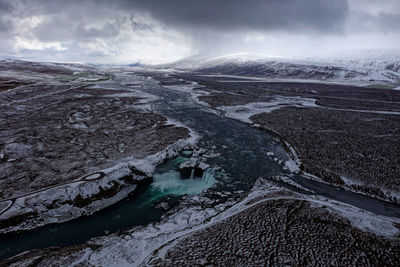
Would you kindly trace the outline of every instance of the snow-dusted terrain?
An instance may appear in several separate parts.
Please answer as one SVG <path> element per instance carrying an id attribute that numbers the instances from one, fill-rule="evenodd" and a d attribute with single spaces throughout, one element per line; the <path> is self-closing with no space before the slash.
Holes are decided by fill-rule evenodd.
<path id="1" fill-rule="evenodd" d="M 136 183 L 149 178 L 154 174 L 155 167 L 167 159 L 176 156 L 180 150 L 193 148 L 199 138 L 197 134 L 192 131 L 188 138 L 179 140 L 165 149 L 143 159 L 139 159 L 131 158 L 124 160 L 125 162 L 80 178 L 75 181 L 60 185 L 42 189 L 37 191 L 7 200 L 0 201 L 0 221 L 17 220 L 16 218 L 25 217 L 20 222 L 9 227 L 4 227 L 0 229 L 0 234 L 22 230 L 31 230 L 50 223 L 60 223 L 74 219 L 84 215 L 92 214 L 121 200 L 136 189 L 137 185 L 132 183 Z M 102 196 L 106 191 L 118 190 L 113 197 L 106 197 Z M 168 125 L 174 125 L 182 127 L 182 124 L 175 123 L 172 121 L 168 121 Z M 29 215 L 35 214 L 34 218 Z M 133 182 L 128 180 L 133 178 Z"/>
<path id="2" fill-rule="evenodd" d="M 199 205 L 211 202 L 207 198 L 195 196 L 189 197 L 184 201 L 188 206 L 176 211 L 173 215 L 164 218 L 161 222 L 142 227 L 135 228 L 124 234 L 116 234 L 94 239 L 88 242 L 86 246 L 68 251 L 62 254 L 45 257 L 41 257 L 42 263 L 49 264 L 87 265 L 102 266 L 136 266 L 153 265 L 155 261 L 162 261 L 169 256 L 171 251 L 182 242 L 190 239 L 197 234 L 212 229 L 236 216 L 246 216 L 246 211 L 265 203 L 279 201 L 302 201 L 308 204 L 317 214 L 322 211 L 330 213 L 336 218 L 345 218 L 346 227 L 353 227 L 362 234 L 370 232 L 386 238 L 393 239 L 399 234 L 399 229 L 394 226 L 398 221 L 397 219 L 380 216 L 362 210 L 336 201 L 332 201 L 323 197 L 311 197 L 285 190 L 263 179 L 259 179 L 249 194 L 242 200 L 238 202 L 234 200 L 208 208 L 203 208 Z M 38 257 L 33 255 L 15 264 L 25 264 L 33 263 Z M 210 243 L 209 250 L 217 249 L 218 244 Z M 189 246 L 191 250 L 195 250 L 198 244 L 192 242 Z M 271 213 L 272 217 L 281 215 Z M 189 253 L 185 253 L 181 256 L 192 255 Z M 242 240 L 245 245 L 247 240 Z M 273 242 L 266 240 L 263 242 Z M 304 254 L 309 253 L 305 250 Z"/>
<path id="3" fill-rule="evenodd" d="M 198 72 L 202 73 L 215 74 L 235 75 L 256 77 L 283 78 L 296 79 L 296 78 L 332 81 L 363 82 L 369 84 L 377 84 L 381 83 L 395 85 L 400 83 L 400 51 L 394 51 L 347 51 L 315 57 L 301 58 L 270 57 L 254 54 L 236 54 L 212 57 L 208 56 L 195 56 L 183 59 L 173 63 L 156 66 L 157 69 Z"/>
<path id="4" fill-rule="evenodd" d="M 6 233 L 37 228 L 52 223 L 60 223 L 72 220 L 85 215 L 89 215 L 116 203 L 131 194 L 143 180 L 150 180 L 156 166 L 166 159 L 174 156 L 182 149 L 192 147 L 199 138 L 197 134 L 182 124 L 152 113 L 152 103 L 158 98 L 153 95 L 136 90 L 131 86 L 136 80 L 132 75 L 118 71 L 118 78 L 111 74 L 112 69 L 81 65 L 8 61 L 0 61 L 0 87 L 5 89 L 0 96 L 1 122 L 0 139 L 0 167 L 1 173 L 0 190 L 0 233 Z M 166 133 L 165 144 L 153 145 L 161 141 Z M 118 138 L 110 137 L 118 130 Z M 144 135 L 138 135 L 142 130 Z M 151 137 L 157 141 L 150 141 Z"/>
<path id="5" fill-rule="evenodd" d="M 308 60 L 262 59 L 258 56 L 236 55 L 209 59 L 187 59 L 179 63 L 162 66 L 168 70 L 195 71 L 193 83 L 187 74 L 176 76 L 158 72 L 132 78 L 133 72 L 125 68 L 99 68 L 97 72 L 89 73 L 83 66 L 34 65 L 29 68 L 49 68 L 62 73 L 53 82 L 51 90 L 40 88 L 39 95 L 27 85 L 14 92 L 24 92 L 22 100 L 11 90 L 5 93 L 11 100 L 0 105 L 4 111 L 22 115 L 27 110 L 26 104 L 37 105 L 46 100 L 57 100 L 56 109 L 69 111 L 66 117 L 62 112 L 63 135 L 70 132 L 81 134 L 101 131 L 107 137 L 87 136 L 99 144 L 105 159 L 110 155 L 116 157 L 105 164 L 91 165 L 91 171 L 72 180 L 5 198 L 0 202 L 0 219 L 5 223 L 0 233 L 31 229 L 51 223 L 59 223 L 96 212 L 123 199 L 140 186 L 139 181 L 153 176 L 151 187 L 159 189 L 164 195 L 182 196 L 179 203 L 171 209 L 166 201 L 155 204 L 155 208 L 167 210 L 160 222 L 154 222 L 93 238 L 83 244 L 71 247 L 33 251 L 10 260 L 17 266 L 38 263 L 44 265 L 79 265 L 120 266 L 189 264 L 210 263 L 208 255 L 215 251 L 224 260 L 245 255 L 249 261 L 263 259 L 253 247 L 258 246 L 271 252 L 278 246 L 297 259 L 299 254 L 314 257 L 316 262 L 325 265 L 330 259 L 326 251 L 345 262 L 357 254 L 367 253 L 366 259 L 374 262 L 388 246 L 392 250 L 382 262 L 387 263 L 396 260 L 399 218 L 390 207 L 374 214 L 374 208 L 361 209 L 362 204 L 373 203 L 380 207 L 383 203 L 352 193 L 348 194 L 328 185 L 326 181 L 321 191 L 298 182 L 295 178 L 299 175 L 321 184 L 322 179 L 303 170 L 303 159 L 308 160 L 288 139 L 271 138 L 273 145 L 280 141 L 287 151 L 267 150 L 271 146 L 260 137 L 266 135 L 261 129 L 267 129 L 262 116 L 268 117 L 278 112 L 293 110 L 291 117 L 307 110 L 345 112 L 352 118 L 354 114 L 373 116 L 399 116 L 396 99 L 369 101 L 365 107 L 356 108 L 358 99 L 342 97 L 334 98 L 335 103 L 321 101 L 332 100 L 332 96 L 322 94 L 338 88 L 352 89 L 335 83 L 376 83 L 372 80 L 373 71 L 384 68 L 389 61 L 369 65 L 364 62 L 342 62 L 338 57 L 330 61 L 335 67 L 315 63 L 320 59 Z M 214 155 L 231 163 L 247 164 L 261 169 L 264 176 L 245 177 L 251 184 L 247 191 L 228 189 L 217 191 L 217 185 L 232 186 L 241 182 L 228 177 L 207 176 L 214 167 L 204 162 L 207 152 L 213 154 L 218 145 L 219 152 Z M 182 149 L 192 149 L 201 137 L 195 131 L 165 114 L 182 114 L 196 130 L 203 129 L 192 120 L 216 120 L 217 125 L 208 123 L 204 133 L 208 136 L 223 132 L 224 139 L 211 139 L 200 158 L 200 150 L 183 151 L 192 156 L 179 164 L 179 169 L 159 174 L 154 173 L 155 167 L 167 159 L 178 155 Z M 1 159 L 6 167 L 18 163 L 40 145 L 27 145 L 13 140 L 1 147 Z M 303 89 L 284 86 L 263 91 L 243 82 L 262 81 L 266 78 L 247 76 L 260 76 L 293 81 L 308 79 Z M 241 128 L 216 126 L 224 121 L 215 113 L 256 126 L 251 137 L 243 137 L 249 126 L 235 121 Z M 396 84 L 398 79 L 396 67 L 385 68 L 377 83 Z M 40 82 L 54 74 L 45 73 L 37 80 L 29 72 L 18 78 L 18 71 L 8 72 L 6 77 L 21 81 Z M 111 141 L 118 142 L 114 154 L 104 153 L 104 147 Z M 203 170 L 207 179 L 197 180 L 194 176 L 195 168 Z M 318 80 L 331 81 L 335 84 L 318 89 Z M 332 191 L 342 197 L 343 203 L 328 197 Z M 350 77 L 344 68 L 357 68 L 357 73 Z M 353 178 L 345 178 L 343 187 L 351 183 L 358 185 Z M 68 95 L 74 105 L 60 105 Z M 157 143 L 169 129 L 170 134 L 163 143 Z M 179 174 L 186 169 L 191 173 L 189 179 Z M 227 77 L 238 82 L 214 82 Z M 74 87 L 61 87 L 66 78 Z M 198 76 L 199 73 L 223 73 L 212 77 L 208 75 Z M 360 97 L 367 88 L 356 87 Z M 130 137 L 127 133 L 140 133 L 144 128 L 149 131 Z M 252 138 L 259 139 L 260 143 L 250 145 Z M 280 261 L 285 259 L 279 252 L 275 257 Z M 337 236 L 338 243 L 326 237 Z M 363 73 L 359 64 L 370 70 Z M 241 151 L 229 150 L 232 144 Z M 12 135 L 7 133 L 3 138 L 7 141 Z M 376 244 L 373 249 L 362 244 Z M 155 100 L 165 106 L 152 105 Z M 182 138 L 177 138 L 179 128 L 182 132 Z M 112 197 L 108 197 L 104 192 L 112 191 Z M 276 120 L 285 122 L 287 115 Z M 274 92 L 264 96 L 259 92 Z M 175 108 L 177 113 L 165 113 Z M 249 152 L 253 157 L 241 157 Z M 270 168 L 280 175 L 270 174 Z M 274 162 L 274 167 L 269 166 L 266 162 Z M 353 101 L 350 105 L 339 101 Z M 234 240 L 237 245 L 232 246 L 230 240 Z M 172 193 L 171 186 L 179 193 Z M 214 115 L 208 117 L 203 112 Z"/>

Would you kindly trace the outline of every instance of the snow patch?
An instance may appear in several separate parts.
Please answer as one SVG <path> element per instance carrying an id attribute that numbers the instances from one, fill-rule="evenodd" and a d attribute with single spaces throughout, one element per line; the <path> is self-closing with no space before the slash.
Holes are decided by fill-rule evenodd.
<path id="1" fill-rule="evenodd" d="M 315 104 L 316 100 L 315 99 L 298 97 L 275 97 L 272 101 L 268 102 L 255 102 L 249 103 L 245 105 L 225 106 L 218 107 L 216 108 L 224 112 L 225 112 L 225 116 L 236 119 L 240 120 L 247 123 L 253 123 L 250 118 L 252 116 L 258 114 L 265 113 L 269 113 L 275 110 L 285 107 L 293 106 L 294 107 L 319 107 Z"/>
<path id="2" fill-rule="evenodd" d="M 295 161 L 291 159 L 290 159 L 285 162 L 285 168 L 289 170 L 289 171 L 294 173 L 298 173 L 300 172 L 300 168 L 299 167 Z"/>
<path id="3" fill-rule="evenodd" d="M 373 213 L 357 208 L 353 206 L 332 200 L 321 197 L 315 197 L 311 202 L 315 204 L 320 207 L 328 207 L 328 210 L 349 220 L 352 226 L 357 228 L 365 232 L 372 232 L 377 235 L 386 237 L 393 238 L 400 234 L 400 230 L 394 225 L 399 223 L 400 221 L 399 219 L 395 218 L 377 215 Z"/>

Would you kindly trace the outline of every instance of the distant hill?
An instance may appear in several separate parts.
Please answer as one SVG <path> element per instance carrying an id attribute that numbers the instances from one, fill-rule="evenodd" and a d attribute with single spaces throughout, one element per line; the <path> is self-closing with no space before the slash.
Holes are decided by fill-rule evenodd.
<path id="1" fill-rule="evenodd" d="M 160 69 L 197 72 L 202 73 L 274 78 L 300 78 L 326 80 L 347 80 L 377 82 L 400 84 L 400 51 L 394 51 L 354 50 L 334 53 L 316 57 L 300 58 L 269 57 L 253 54 L 236 54 L 212 57 L 202 56 L 192 56 L 172 63 L 152 66 L 153 68 Z"/>
<path id="2" fill-rule="evenodd" d="M 135 63 L 128 64 L 129 67 L 140 67 L 144 65 L 139 62 L 137 62 Z"/>

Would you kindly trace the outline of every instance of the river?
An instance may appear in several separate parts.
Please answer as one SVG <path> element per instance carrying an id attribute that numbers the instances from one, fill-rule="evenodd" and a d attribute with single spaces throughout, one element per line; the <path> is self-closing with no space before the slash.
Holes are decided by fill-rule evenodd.
<path id="1" fill-rule="evenodd" d="M 182 154 L 180 158 L 171 159 L 158 167 L 152 183 L 140 186 L 132 195 L 116 204 L 92 215 L 61 224 L 48 225 L 37 230 L 1 236 L 0 249 L 0 258 L 6 258 L 28 250 L 53 246 L 65 246 L 82 243 L 93 237 L 109 234 L 136 226 L 159 221 L 166 210 L 157 208 L 155 204 L 162 202 L 166 203 L 170 209 L 179 203 L 182 196 L 186 194 L 196 194 L 206 189 L 204 194 L 210 198 L 221 198 L 225 195 L 240 197 L 250 190 L 259 177 L 270 177 L 282 175 L 314 193 L 305 190 L 301 193 L 312 194 L 317 194 L 355 206 L 372 212 L 376 214 L 394 217 L 400 217 L 400 206 L 359 194 L 302 177 L 289 172 L 272 158 L 284 161 L 289 158 L 282 146 L 271 136 L 261 129 L 255 128 L 243 123 L 211 112 L 205 107 L 200 105 L 193 101 L 189 93 L 182 91 L 170 90 L 158 85 L 156 81 L 143 77 L 134 77 L 132 83 L 140 82 L 143 86 L 135 88 L 160 97 L 154 104 L 155 112 L 180 122 L 195 130 L 201 137 L 197 146 L 220 155 L 209 159 L 206 163 L 220 167 L 223 171 L 208 172 L 207 177 L 182 180 L 177 171 L 177 165 L 186 158 Z M 289 184 L 281 183 L 281 185 L 296 190 Z M 267 152 L 274 152 L 273 156 Z"/>

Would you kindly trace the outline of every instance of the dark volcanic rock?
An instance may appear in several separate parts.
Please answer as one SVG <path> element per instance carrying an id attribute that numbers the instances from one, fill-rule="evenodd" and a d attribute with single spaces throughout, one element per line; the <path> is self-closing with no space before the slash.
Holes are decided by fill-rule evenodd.
<path id="1" fill-rule="evenodd" d="M 285 98 L 302 97 L 315 100 L 316 105 L 321 107 L 282 107 L 271 112 L 252 116 L 250 120 L 268 130 L 278 134 L 281 139 L 291 144 L 298 152 L 302 160 L 302 169 L 324 179 L 328 182 L 340 185 L 344 183 L 342 177 L 351 179 L 364 185 L 353 185 L 353 189 L 399 202 L 386 194 L 380 189 L 388 189 L 400 192 L 400 182 L 400 91 L 377 88 L 332 84 L 285 82 L 226 82 L 206 77 L 190 76 L 185 78 L 193 80 L 205 86 L 202 90 L 211 90 L 211 94 L 198 98 L 216 108 L 223 106 L 243 105 L 254 102 L 270 102 L 276 97 Z"/>
<path id="2" fill-rule="evenodd" d="M 103 73 L 94 67 L 11 61 L 0 61 L 0 70 L 8 71 L 0 77 L 0 87 L 13 75 L 21 80 L 12 90 L 4 91 L 0 90 L 0 201 L 3 206 L 13 200 L 12 208 L 0 211 L 0 233 L 14 231 L 5 227 L 18 226 L 17 230 L 32 229 L 50 222 L 61 222 L 92 213 L 116 202 L 135 189 L 139 180 L 149 177 L 133 166 L 111 171 L 97 179 L 84 179 L 87 175 L 127 163 L 133 159 L 142 159 L 161 151 L 180 140 L 189 137 L 189 129 L 168 124 L 166 117 L 151 112 L 148 106 L 144 107 L 151 99 L 148 95 L 122 85 L 116 80 L 108 80 L 112 75 Z"/>
<path id="3" fill-rule="evenodd" d="M 303 160 L 304 170 L 317 175 L 329 182 L 338 184 L 342 183 L 338 175 L 354 178 L 370 186 L 389 188 L 396 191 L 400 191 L 400 166 L 399 162 L 400 156 L 400 115 L 395 115 L 362 113 L 312 108 L 283 108 L 272 112 L 256 115 L 251 118 L 254 122 L 280 133 L 284 139 L 293 145 L 300 154 Z"/>
<path id="4" fill-rule="evenodd" d="M 392 243 L 368 233 L 365 233 L 353 228 L 347 220 L 336 216 L 318 207 L 313 207 L 308 201 L 298 200 L 282 199 L 267 201 L 250 208 L 221 222 L 199 231 L 178 242 L 175 246 L 168 250 L 163 260 L 158 259 L 150 262 L 150 266 L 174 266 L 178 265 L 193 266 L 312 266 L 320 265 L 325 266 L 331 265 L 338 266 L 394 266 L 400 261 L 400 244 L 396 242 Z"/>
<path id="5" fill-rule="evenodd" d="M 202 177 L 205 170 L 211 166 L 205 163 L 199 158 L 190 158 L 190 159 L 180 164 L 179 169 L 181 177 L 185 179 L 190 178 L 193 173 L 194 178 L 195 177 Z"/>

